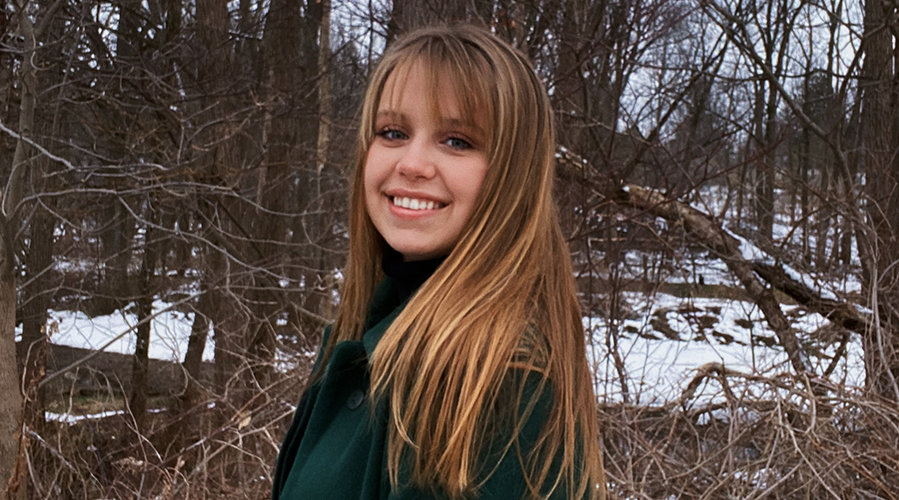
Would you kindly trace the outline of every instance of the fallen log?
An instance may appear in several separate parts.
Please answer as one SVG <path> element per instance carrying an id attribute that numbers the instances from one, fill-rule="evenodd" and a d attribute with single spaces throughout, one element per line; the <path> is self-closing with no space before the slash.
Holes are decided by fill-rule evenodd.
<path id="1" fill-rule="evenodd" d="M 823 297 L 821 293 L 816 292 L 800 281 L 793 278 L 787 273 L 782 265 L 777 265 L 756 261 L 751 263 L 753 271 L 774 288 L 788 296 L 810 311 L 818 313 L 833 323 L 856 333 L 863 334 L 871 319 L 868 315 L 860 311 L 855 305 L 829 298 Z"/>
<path id="2" fill-rule="evenodd" d="M 814 373 L 807 354 L 801 347 L 795 332 L 781 309 L 772 289 L 765 286 L 754 272 L 750 262 L 743 257 L 743 243 L 733 235 L 723 230 L 704 213 L 684 203 L 668 199 L 660 193 L 646 188 L 629 185 L 614 190 L 611 199 L 617 204 L 643 210 L 655 216 L 661 217 L 673 224 L 680 224 L 688 234 L 691 234 L 718 256 L 740 282 L 754 302 L 758 305 L 788 356 L 793 369 L 799 374 L 806 374 L 814 378 Z"/>
<path id="3" fill-rule="evenodd" d="M 698 242 L 707 247 L 724 262 L 762 312 L 788 356 L 792 367 L 799 374 L 804 374 L 813 379 L 817 378 L 809 361 L 807 353 L 803 350 L 773 291 L 782 292 L 811 311 L 848 330 L 862 334 L 872 319 L 852 304 L 824 297 L 787 273 L 782 264 L 774 264 L 775 260 L 749 242 L 729 232 L 707 214 L 685 203 L 667 197 L 657 191 L 633 185 L 618 185 L 605 176 L 599 175 L 586 161 L 570 151 L 560 148 L 557 155 L 561 175 L 587 183 L 597 194 L 618 205 L 633 208 L 666 220 L 670 225 L 679 225 Z"/>

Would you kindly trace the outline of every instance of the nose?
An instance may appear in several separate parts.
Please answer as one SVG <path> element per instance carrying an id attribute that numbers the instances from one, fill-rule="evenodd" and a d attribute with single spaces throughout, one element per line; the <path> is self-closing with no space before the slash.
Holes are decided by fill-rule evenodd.
<path id="1" fill-rule="evenodd" d="M 436 166 L 433 149 L 429 146 L 425 140 L 418 139 L 410 141 L 397 163 L 396 168 L 398 173 L 403 176 L 412 179 L 430 179 L 436 174 Z"/>

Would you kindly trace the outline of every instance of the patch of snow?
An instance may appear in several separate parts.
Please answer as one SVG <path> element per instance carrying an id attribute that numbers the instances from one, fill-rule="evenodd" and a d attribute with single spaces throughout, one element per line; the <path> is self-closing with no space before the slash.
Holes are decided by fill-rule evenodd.
<path id="1" fill-rule="evenodd" d="M 92 318 L 82 312 L 65 310 L 59 311 L 49 310 L 49 321 L 58 323 L 58 332 L 51 335 L 51 342 L 58 345 L 95 350 L 107 344 L 106 351 L 133 355 L 135 346 L 137 317 L 134 313 L 118 311 L 111 314 Z M 192 326 L 194 314 L 181 312 L 173 309 L 171 303 L 158 300 L 153 303 L 153 312 L 157 313 L 151 322 L 149 357 L 155 359 L 182 362 L 186 352 Z M 212 361 L 214 353 L 213 324 L 210 328 L 203 354 L 203 361 Z M 21 340 L 21 326 L 16 328 L 16 339 Z"/>
<path id="2" fill-rule="evenodd" d="M 44 412 L 45 421 L 50 422 L 56 422 L 65 423 L 71 426 L 81 421 L 88 420 L 95 420 L 125 414 L 125 410 L 111 410 L 92 414 L 78 415 L 74 415 L 67 413 Z M 162 409 L 149 409 L 147 413 L 159 413 L 166 410 Z"/>
<path id="3" fill-rule="evenodd" d="M 775 339 L 762 314 L 753 303 L 727 299 L 699 298 L 680 298 L 663 294 L 648 296 L 637 293 L 624 293 L 625 299 L 631 306 L 633 315 L 614 326 L 605 318 L 584 318 L 584 324 L 589 336 L 588 355 L 593 363 L 595 387 L 598 397 L 607 402 L 623 401 L 624 393 L 610 348 L 615 349 L 624 366 L 628 394 L 631 402 L 637 404 L 661 404 L 677 401 L 699 368 L 709 363 L 719 363 L 728 369 L 748 374 L 773 375 L 792 371 L 786 354 L 777 343 L 770 347 L 760 344 L 759 339 Z M 831 379 L 860 388 L 865 381 L 861 342 L 857 335 L 853 335 L 847 348 L 848 354 L 842 358 Z M 798 332 L 815 332 L 827 323 L 826 319 L 815 313 L 801 313 L 797 306 L 784 307 Z M 809 334 L 801 334 L 804 347 L 817 373 L 823 373 L 836 349 L 833 344 L 817 350 Z M 723 400 L 722 389 L 714 381 L 708 380 L 691 397 L 695 405 Z M 677 339 L 667 338 L 658 328 L 666 330 Z"/>
<path id="4" fill-rule="evenodd" d="M 69 259 L 65 257 L 55 256 L 53 264 L 53 269 L 61 273 L 70 272 L 80 274 L 88 272 L 96 268 L 97 266 L 95 261 L 86 259 Z"/>
<path id="5" fill-rule="evenodd" d="M 85 415 L 73 415 L 66 413 L 61 413 L 45 412 L 45 420 L 48 422 L 56 422 L 65 423 L 71 426 L 83 420 L 91 420 L 100 419 L 112 416 L 125 414 L 123 410 L 118 410 L 116 411 L 109 411 Z"/>

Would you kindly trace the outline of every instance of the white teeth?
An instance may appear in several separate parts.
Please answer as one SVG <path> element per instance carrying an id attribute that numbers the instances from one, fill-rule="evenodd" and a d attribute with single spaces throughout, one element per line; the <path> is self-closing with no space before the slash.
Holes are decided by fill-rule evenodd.
<path id="1" fill-rule="evenodd" d="M 429 201 L 405 197 L 393 197 L 393 203 L 397 206 L 412 210 L 432 210 L 436 208 L 440 208 L 443 206 L 439 202 Z"/>

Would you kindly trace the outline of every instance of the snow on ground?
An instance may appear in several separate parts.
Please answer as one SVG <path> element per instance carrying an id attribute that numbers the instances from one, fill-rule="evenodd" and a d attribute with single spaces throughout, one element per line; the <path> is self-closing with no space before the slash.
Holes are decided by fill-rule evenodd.
<path id="1" fill-rule="evenodd" d="M 631 402 L 642 404 L 661 404 L 677 400 L 699 367 L 711 362 L 723 364 L 725 368 L 748 374 L 753 373 L 769 376 L 793 371 L 783 350 L 778 344 L 769 347 L 761 341 L 774 341 L 774 334 L 768 327 L 761 312 L 750 302 L 705 298 L 679 298 L 662 294 L 651 297 L 635 293 L 626 293 L 633 314 L 615 326 L 600 318 L 585 318 L 584 324 L 593 342 L 589 354 L 594 364 L 594 377 L 598 397 L 605 402 L 623 401 L 621 381 L 609 348 L 616 349 L 626 368 L 628 393 Z M 818 314 L 803 314 L 795 307 L 785 307 L 785 313 L 796 316 L 792 322 L 819 373 L 824 371 L 836 347 L 829 344 L 820 346 L 812 334 L 828 322 Z M 842 360 L 831 379 L 853 386 L 862 386 L 864 381 L 861 341 L 855 335 L 848 345 L 848 356 Z M 716 387 L 706 387 L 706 392 L 694 395 L 695 400 L 707 402 L 722 396 Z"/>
<path id="2" fill-rule="evenodd" d="M 625 364 L 630 402 L 644 404 L 661 404 L 677 400 L 699 367 L 715 361 L 732 370 L 769 376 L 792 371 L 781 347 L 762 345 L 761 340 L 772 341 L 775 335 L 767 326 L 761 313 L 752 303 L 728 299 L 704 298 L 680 298 L 665 294 L 647 295 L 628 291 L 624 296 L 630 310 L 628 317 L 613 327 L 607 319 L 585 317 L 584 324 L 592 341 L 588 354 L 593 364 L 597 395 L 604 402 L 623 401 L 621 382 L 609 349 L 614 347 Z M 136 315 L 122 312 L 91 318 L 80 312 L 52 311 L 50 317 L 59 324 L 59 333 L 52 336 L 52 343 L 96 350 L 107 344 L 107 351 L 129 354 L 134 351 Z M 165 302 L 155 301 L 151 334 L 150 357 L 178 362 L 183 360 L 193 320 L 193 314 L 175 311 Z M 811 333 L 828 323 L 818 314 L 804 314 L 797 307 L 786 307 L 785 312 L 793 317 L 793 323 L 807 347 L 819 373 L 823 371 L 836 347 L 830 344 L 818 346 Z M 863 386 L 864 376 L 860 341 L 855 337 L 850 343 L 848 357 L 842 361 L 832 378 L 852 386 Z M 722 397 L 718 388 L 706 384 L 693 398 L 705 402 Z M 204 354 L 204 360 L 213 360 L 213 341 L 211 331 Z M 283 354 L 278 356 L 279 366 L 290 367 L 292 361 Z"/>
<path id="3" fill-rule="evenodd" d="M 74 415 L 67 413 L 63 413 L 45 412 L 45 420 L 48 422 L 57 422 L 67 424 L 71 426 L 83 420 L 100 419 L 113 416 L 126 414 L 124 410 L 112 410 L 93 414 L 83 415 Z M 147 413 L 158 413 L 164 410 L 161 409 L 149 409 Z"/>
<path id="4" fill-rule="evenodd" d="M 63 413 L 45 412 L 45 420 L 48 422 L 54 422 L 65 423 L 69 425 L 73 425 L 83 420 L 99 419 L 125 414 L 124 410 L 119 410 L 117 411 L 108 411 L 86 415 L 74 415 L 67 413 Z"/>
<path id="5" fill-rule="evenodd" d="M 133 354 L 136 340 L 137 315 L 130 312 L 117 311 L 112 314 L 92 318 L 81 312 L 64 310 L 60 311 L 50 310 L 49 321 L 58 323 L 58 333 L 52 333 L 51 341 L 55 344 L 94 350 L 105 347 L 105 351 L 126 354 Z M 186 352 L 193 319 L 193 313 L 184 313 L 173 309 L 172 304 L 158 300 L 153 303 L 153 312 L 156 316 L 152 319 L 149 353 L 149 358 L 179 362 L 183 361 Z M 204 362 L 213 360 L 214 347 L 212 331 L 209 332 L 203 355 Z M 21 335 L 21 327 L 17 327 L 16 334 L 17 342 Z"/>

